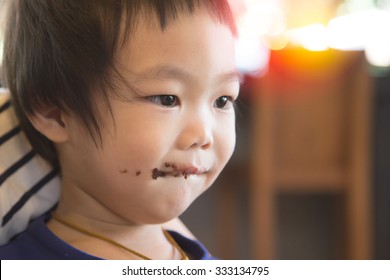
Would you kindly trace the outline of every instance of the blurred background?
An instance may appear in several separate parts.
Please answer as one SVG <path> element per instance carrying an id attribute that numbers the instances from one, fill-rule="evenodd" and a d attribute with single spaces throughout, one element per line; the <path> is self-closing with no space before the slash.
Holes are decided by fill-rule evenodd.
<path id="1" fill-rule="evenodd" d="M 232 159 L 212 188 L 200 197 L 181 217 L 193 232 L 215 256 L 225 259 L 390 259 L 390 97 L 390 0 L 229 0 L 237 17 L 239 32 L 237 40 L 237 65 L 245 77 L 237 105 L 237 147 Z M 0 60 L 2 45 L 0 36 Z"/>
<path id="2" fill-rule="evenodd" d="M 390 0 L 230 0 L 238 20 L 237 65 L 245 76 L 237 106 L 237 147 L 232 159 L 213 187 L 201 197 L 181 217 L 194 233 L 215 255 L 225 259 L 390 259 L 390 23 Z"/>

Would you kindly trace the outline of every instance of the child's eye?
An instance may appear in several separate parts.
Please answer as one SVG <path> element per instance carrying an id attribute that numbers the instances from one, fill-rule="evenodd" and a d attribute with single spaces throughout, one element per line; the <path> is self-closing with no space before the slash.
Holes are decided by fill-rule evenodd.
<path id="1" fill-rule="evenodd" d="M 158 95 L 154 96 L 149 96 L 148 99 L 154 103 L 161 105 L 165 107 L 173 107 L 179 104 L 179 100 L 178 100 L 177 96 L 171 95 Z"/>
<path id="2" fill-rule="evenodd" d="M 234 101 L 232 97 L 226 96 L 221 96 L 216 101 L 215 100 L 214 107 L 221 109 L 229 109 L 233 105 Z"/>

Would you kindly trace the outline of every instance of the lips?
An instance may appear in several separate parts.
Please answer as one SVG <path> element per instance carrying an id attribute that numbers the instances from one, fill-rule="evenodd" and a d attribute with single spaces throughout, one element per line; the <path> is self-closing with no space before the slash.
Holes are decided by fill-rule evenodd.
<path id="1" fill-rule="evenodd" d="M 186 168 L 178 169 L 176 170 L 184 174 L 191 175 L 198 175 L 202 174 L 206 172 L 206 169 L 203 167 L 197 167 L 191 166 Z"/>
<path id="2" fill-rule="evenodd" d="M 186 179 L 191 175 L 201 175 L 207 172 L 207 169 L 203 167 L 193 166 L 179 166 L 175 164 L 165 163 L 165 168 L 163 169 L 154 168 L 152 171 L 152 177 L 153 179 L 157 179 L 159 177 L 173 176 L 174 177 L 183 177 Z"/>

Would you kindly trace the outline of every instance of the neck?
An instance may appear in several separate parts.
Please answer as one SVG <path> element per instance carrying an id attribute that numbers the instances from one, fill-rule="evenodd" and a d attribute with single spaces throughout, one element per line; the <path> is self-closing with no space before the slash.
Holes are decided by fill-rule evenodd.
<path id="1" fill-rule="evenodd" d="M 152 225 L 140 226 L 108 223 L 103 221 L 93 219 L 80 215 L 70 214 L 62 216 L 56 213 L 57 218 L 49 221 L 48 226 L 50 230 L 60 238 L 71 245 L 87 253 L 106 259 L 143 259 L 142 255 L 146 256 L 151 259 L 180 259 L 183 257 L 180 248 L 175 247 L 171 240 L 169 240 L 162 230 L 161 225 Z M 136 254 L 140 253 L 141 257 Z"/>

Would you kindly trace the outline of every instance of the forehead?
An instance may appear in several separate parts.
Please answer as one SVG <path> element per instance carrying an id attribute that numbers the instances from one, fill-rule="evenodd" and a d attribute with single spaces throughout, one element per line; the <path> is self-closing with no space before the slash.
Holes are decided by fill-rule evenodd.
<path id="1" fill-rule="evenodd" d="M 132 81 L 136 82 L 143 79 L 154 78 L 164 78 L 179 77 L 185 80 L 190 80 L 194 74 L 199 75 L 203 74 L 208 75 L 212 73 L 224 72 L 227 79 L 237 76 L 235 71 L 234 54 L 234 42 L 233 35 L 228 26 L 219 22 L 205 9 L 200 9 L 192 14 L 185 12 L 180 13 L 177 19 L 169 23 L 164 30 L 161 28 L 157 17 L 152 17 L 140 16 L 137 24 L 130 37 L 119 51 L 117 60 L 120 65 L 120 69 L 123 69 L 127 75 L 132 76 Z"/>

